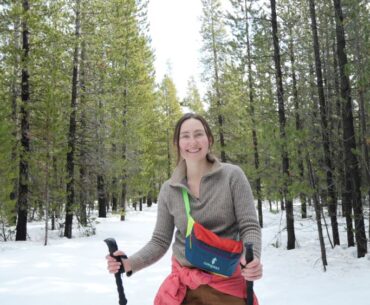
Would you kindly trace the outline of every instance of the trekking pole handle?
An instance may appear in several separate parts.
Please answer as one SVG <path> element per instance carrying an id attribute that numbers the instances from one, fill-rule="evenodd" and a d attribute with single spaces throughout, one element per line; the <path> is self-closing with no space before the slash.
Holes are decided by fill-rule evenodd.
<path id="1" fill-rule="evenodd" d="M 122 261 L 122 259 L 127 259 L 127 255 L 115 256 L 112 254 L 118 250 L 118 248 L 117 244 L 114 238 L 108 238 L 103 241 L 107 244 L 110 256 L 116 259 L 116 261 L 121 263 L 121 267 L 120 268 L 119 273 L 125 273 L 124 267 Z"/>
<path id="2" fill-rule="evenodd" d="M 118 250 L 118 247 L 116 242 L 114 238 L 108 238 L 103 241 L 107 244 L 110 256 L 116 259 L 116 261 L 117 261 L 121 263 L 120 268 L 118 272 L 114 274 L 116 282 L 117 290 L 119 297 L 119 305 L 125 305 L 127 304 L 127 300 L 124 291 L 123 283 L 122 282 L 121 273 L 125 273 L 124 266 L 123 268 L 122 258 L 127 258 L 127 256 L 126 255 L 120 256 L 114 256 L 113 253 Z"/>
<path id="3" fill-rule="evenodd" d="M 245 256 L 246 262 L 247 264 L 251 262 L 252 260 L 253 262 L 254 257 L 253 248 L 253 244 L 251 243 L 245 243 L 246 252 Z"/>

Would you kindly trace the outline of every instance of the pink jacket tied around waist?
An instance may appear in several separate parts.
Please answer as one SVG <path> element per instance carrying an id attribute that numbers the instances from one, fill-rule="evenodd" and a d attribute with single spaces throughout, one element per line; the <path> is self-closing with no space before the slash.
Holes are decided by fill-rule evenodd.
<path id="1" fill-rule="evenodd" d="M 180 305 L 184 299 L 186 294 L 187 288 L 194 290 L 201 285 L 207 285 L 221 292 L 241 298 L 246 298 L 246 286 L 244 278 L 241 275 L 240 268 L 238 268 L 232 276 L 228 278 L 220 277 L 220 276 L 207 273 L 195 268 L 182 267 L 175 258 L 172 258 L 172 272 L 164 281 L 160 287 L 154 301 L 154 305 Z M 258 305 L 256 297 L 254 300 L 254 305 Z"/>

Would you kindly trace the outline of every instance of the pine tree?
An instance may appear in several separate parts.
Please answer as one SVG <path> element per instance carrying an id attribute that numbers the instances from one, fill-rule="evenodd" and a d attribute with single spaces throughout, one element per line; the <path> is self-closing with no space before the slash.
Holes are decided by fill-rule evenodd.
<path id="1" fill-rule="evenodd" d="M 258 174 L 263 182 L 262 195 L 270 201 L 276 201 L 280 199 L 280 189 L 282 188 L 284 179 L 281 171 L 280 154 L 279 125 L 274 96 L 273 91 L 273 80 L 274 71 L 272 67 L 271 30 L 267 21 L 267 17 L 263 10 L 259 10 L 262 13 L 254 15 L 254 10 L 250 10 L 250 14 L 256 22 L 252 22 L 253 42 L 252 48 L 253 54 L 253 61 L 256 70 L 255 75 L 256 84 L 255 88 L 256 104 L 255 108 L 257 137 L 259 141 L 260 169 Z M 253 160 L 249 162 L 253 165 Z M 250 167 L 248 171 L 252 172 Z"/>
<path id="2" fill-rule="evenodd" d="M 198 91 L 197 85 L 194 78 L 192 76 L 188 82 L 186 96 L 182 102 L 182 106 L 185 106 L 195 113 L 202 115 L 206 114 L 205 113 L 205 110 L 202 101 L 199 90 Z"/>
<path id="3" fill-rule="evenodd" d="M 30 120 L 29 104 L 31 103 L 29 78 L 30 78 L 28 65 L 30 48 L 29 41 L 29 13 L 30 7 L 28 1 L 23 1 L 22 8 L 22 19 L 21 23 L 22 33 L 22 49 L 21 64 L 22 68 L 21 85 L 21 97 L 22 103 L 20 108 L 21 120 L 21 147 L 19 165 L 19 182 L 17 204 L 18 214 L 16 230 L 16 240 L 19 241 L 26 240 L 27 236 L 27 216 L 29 200 L 29 161 L 28 161 L 30 150 L 30 133 L 29 118 Z"/>
<path id="4" fill-rule="evenodd" d="M 256 13 L 252 9 L 252 2 L 248 6 L 246 1 L 243 3 L 238 3 L 238 1 L 232 1 L 235 13 L 228 15 L 232 22 L 231 25 L 235 37 L 232 43 L 234 47 L 233 49 L 241 61 L 241 68 L 242 77 L 248 79 L 248 84 L 244 90 L 248 92 L 249 105 L 247 105 L 249 111 L 248 115 L 251 119 L 252 139 L 254 161 L 254 165 L 257 176 L 255 179 L 255 187 L 257 196 L 259 221 L 261 227 L 263 227 L 262 202 L 262 188 L 261 179 L 258 173 L 260 169 L 260 159 L 258 145 L 256 116 L 255 112 L 256 104 L 255 98 L 256 96 L 255 91 L 256 84 L 254 78 L 254 72 L 252 69 L 252 61 L 253 63 L 252 54 L 252 43 L 250 26 L 252 14 Z"/>
<path id="5" fill-rule="evenodd" d="M 222 20 L 221 4 L 219 0 L 202 0 L 203 9 L 202 26 L 201 32 L 203 39 L 203 49 L 202 49 L 204 56 L 202 60 L 205 67 L 205 79 L 207 79 L 210 85 L 210 90 L 208 94 L 210 104 L 210 108 L 214 110 L 213 120 L 215 120 L 217 128 L 217 132 L 219 139 L 221 162 L 227 162 L 225 137 L 224 132 L 224 117 L 222 112 L 225 102 L 222 95 L 221 88 L 221 79 L 225 57 L 225 31 Z"/>
<path id="6" fill-rule="evenodd" d="M 369 205 L 370 203 L 370 154 L 369 150 L 370 142 L 368 134 L 369 129 L 368 125 L 370 114 L 370 109 L 366 103 L 366 99 L 369 95 L 369 86 L 366 85 L 370 82 L 370 75 L 369 71 L 370 67 L 369 57 L 370 53 L 370 38 L 369 36 L 370 26 L 368 21 L 370 17 L 370 11 L 369 7 L 366 7 L 366 1 L 357 1 L 351 5 L 351 9 L 347 14 L 350 21 L 347 27 L 350 36 L 355 38 L 353 42 L 348 44 L 347 52 L 352 53 L 354 57 L 353 78 L 352 85 L 354 92 L 355 98 L 358 99 L 359 111 L 359 143 L 361 150 L 360 166 L 362 171 L 362 188 L 365 194 L 367 193 Z M 369 236 L 370 234 L 370 227 L 369 229 Z"/>
<path id="7" fill-rule="evenodd" d="M 304 180 L 305 180 L 304 159 L 302 155 L 303 149 L 303 141 L 302 139 L 304 126 L 303 125 L 303 120 L 301 117 L 301 103 L 299 95 L 297 76 L 299 76 L 296 65 L 296 52 L 294 42 L 297 41 L 293 31 L 296 31 L 297 25 L 299 19 L 298 14 L 293 8 L 289 7 L 288 12 L 289 20 L 287 25 L 289 34 L 289 43 L 288 41 L 289 57 L 291 66 L 292 92 L 294 108 L 295 125 L 296 131 L 297 161 L 297 165 L 300 179 L 299 184 L 300 191 L 299 192 L 299 197 L 301 201 L 301 210 L 302 218 L 307 218 L 307 212 L 306 195 L 303 190 Z"/>
<path id="8" fill-rule="evenodd" d="M 276 4 L 275 0 L 271 0 L 271 19 L 273 40 L 274 50 L 274 56 L 276 75 L 276 85 L 280 128 L 280 136 L 283 141 L 287 140 L 286 139 L 286 129 L 285 131 L 286 123 L 285 111 L 284 98 L 284 94 L 282 80 L 281 64 L 280 57 L 280 50 L 278 36 L 277 20 L 276 9 Z M 287 229 L 288 234 L 287 249 L 294 249 L 295 247 L 294 216 L 293 211 L 293 204 L 292 200 L 289 196 L 288 191 L 290 183 L 289 162 L 289 156 L 285 146 L 283 145 L 281 148 L 282 164 L 282 168 L 284 175 L 284 185 L 282 190 L 285 202 L 286 209 Z"/>
<path id="9" fill-rule="evenodd" d="M 337 51 L 338 61 L 340 76 L 342 104 L 343 134 L 345 165 L 345 179 L 349 179 L 351 181 L 346 186 L 350 187 L 351 197 L 353 204 L 355 227 L 355 233 L 357 245 L 357 253 L 358 257 L 363 257 L 367 252 L 367 243 L 364 223 L 361 193 L 361 180 L 358 160 L 355 152 L 357 147 L 356 142 L 352 105 L 351 86 L 350 88 L 349 78 L 345 71 L 348 60 L 347 61 L 346 48 L 346 41 L 343 26 L 344 17 L 343 16 L 341 2 L 340 0 L 333 0 L 336 19 Z"/>
<path id="10" fill-rule="evenodd" d="M 313 38 L 313 44 L 314 50 L 317 85 L 319 100 L 319 105 L 321 121 L 321 132 L 323 140 L 324 157 L 326 168 L 326 177 L 329 200 L 328 204 L 333 234 L 334 245 L 339 245 L 340 243 L 337 218 L 337 204 L 336 189 L 333 177 L 334 170 L 332 165 L 330 144 L 329 137 L 327 106 L 325 98 L 320 53 L 320 49 L 317 30 L 315 0 L 310 0 L 309 2 L 311 19 L 311 26 Z"/>
<path id="11" fill-rule="evenodd" d="M 75 165 L 76 132 L 76 123 L 78 91 L 78 79 L 80 55 L 80 27 L 81 1 L 77 0 L 75 2 L 75 38 L 73 60 L 72 81 L 71 88 L 71 102 L 70 109 L 71 109 L 69 121 L 68 142 L 67 165 L 67 183 L 66 190 L 67 194 L 66 211 L 64 236 L 68 238 L 72 238 L 73 210 L 75 203 L 75 174 L 74 176 Z"/>
<path id="12" fill-rule="evenodd" d="M 176 92 L 176 88 L 172 79 L 167 75 L 165 75 L 162 81 L 162 84 L 160 88 L 160 97 L 159 95 L 161 111 L 164 115 L 164 122 L 162 122 L 163 126 L 165 127 L 164 132 L 166 138 L 164 142 L 166 146 L 166 151 L 165 155 L 167 156 L 166 167 L 167 175 L 167 179 L 171 177 L 172 170 L 177 161 L 173 154 L 172 145 L 173 133 L 172 135 L 173 129 L 177 120 L 181 116 L 180 104 Z"/>
<path id="13" fill-rule="evenodd" d="M 21 47 L 21 27 L 20 23 L 22 8 L 20 3 L 3 3 L 0 15 L 0 98 L 1 102 L 0 117 L 0 142 L 2 143 L 0 149 L 0 178 L 2 187 L 0 191 L 0 237 L 5 241 L 13 238 L 12 231 L 9 227 L 15 225 L 17 213 L 16 208 L 16 203 L 18 191 L 18 173 L 19 169 L 18 150 L 18 111 L 19 113 L 18 105 L 20 98 L 20 89 L 21 75 L 20 61 L 22 52 Z"/>
<path id="14" fill-rule="evenodd" d="M 151 104 L 153 100 L 154 83 L 152 62 L 153 56 L 148 46 L 146 14 L 146 1 L 138 3 L 131 0 L 111 1 L 107 9 L 112 12 L 109 24 L 106 29 L 108 37 L 106 44 L 107 67 L 109 72 L 104 83 L 105 96 L 108 108 L 107 119 L 109 123 L 110 141 L 114 151 L 113 162 L 109 175 L 117 186 L 121 189 L 120 193 L 121 219 L 124 220 L 126 204 L 130 197 L 135 197 L 142 191 L 147 192 L 148 187 L 144 181 L 142 174 L 147 171 L 141 169 L 147 162 L 142 163 L 144 148 L 140 140 L 145 140 L 148 125 L 147 121 L 152 119 L 149 111 L 154 108 Z"/>

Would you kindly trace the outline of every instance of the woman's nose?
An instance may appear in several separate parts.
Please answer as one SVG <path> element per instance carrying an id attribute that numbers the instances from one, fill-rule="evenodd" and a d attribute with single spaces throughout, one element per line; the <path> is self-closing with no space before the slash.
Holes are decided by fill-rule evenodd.
<path id="1" fill-rule="evenodd" d="M 189 140 L 190 140 L 190 143 L 196 143 L 197 141 L 196 137 L 195 136 L 191 136 Z"/>

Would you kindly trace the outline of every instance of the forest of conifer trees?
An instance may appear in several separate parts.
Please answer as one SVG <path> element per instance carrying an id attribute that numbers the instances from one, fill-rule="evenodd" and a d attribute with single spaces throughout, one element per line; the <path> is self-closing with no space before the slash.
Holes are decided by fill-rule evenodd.
<path id="1" fill-rule="evenodd" d="M 1 0 L 0 8 L 0 241 L 27 240 L 27 224 L 34 221 L 45 221 L 45 245 L 48 230 L 60 230 L 65 237 L 72 238 L 73 225 L 90 228 L 94 209 L 100 217 L 106 217 L 108 211 L 118 213 L 123 221 L 127 205 L 141 206 L 155 202 L 161 184 L 168 179 L 176 162 L 172 144 L 172 131 L 175 123 L 185 110 L 200 113 L 208 119 L 216 139 L 215 152 L 221 161 L 237 164 L 244 170 L 252 185 L 261 226 L 263 226 L 263 203 L 270 207 L 270 212 L 285 211 L 286 218 L 287 250 L 296 247 L 294 219 L 310 217 L 314 209 L 325 266 L 324 222 L 327 218 L 331 245 L 357 246 L 357 257 L 362 257 L 368 252 L 370 185 L 370 6 L 367 0 L 279 0 L 201 0 L 203 8 L 200 31 L 202 38 L 201 60 L 206 91 L 202 97 L 195 80 L 190 78 L 186 98 L 180 99 L 171 75 L 167 75 L 157 84 L 148 18 L 148 0 Z M 340 241 L 338 223 L 344 220 L 348 239 Z"/>

